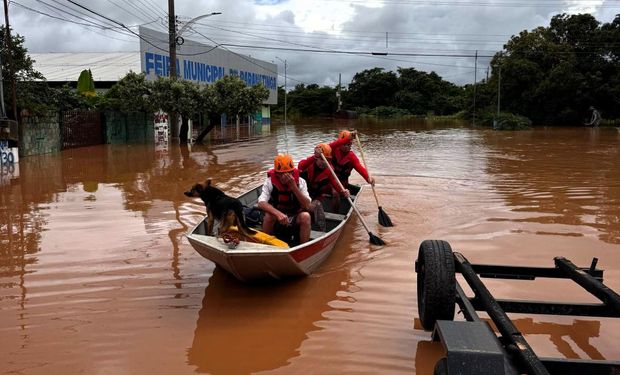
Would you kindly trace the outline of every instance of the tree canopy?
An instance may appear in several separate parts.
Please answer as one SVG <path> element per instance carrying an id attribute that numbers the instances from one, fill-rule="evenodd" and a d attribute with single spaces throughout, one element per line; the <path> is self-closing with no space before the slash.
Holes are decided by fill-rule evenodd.
<path id="1" fill-rule="evenodd" d="M 35 82 L 44 80 L 44 76 L 33 68 L 33 61 L 28 54 L 27 50 L 24 46 L 25 38 L 11 31 L 11 40 L 12 50 L 9 51 L 5 42 L 6 38 L 6 26 L 0 25 L 0 37 L 2 41 L 0 53 L 2 73 L 2 77 L 5 82 L 10 82 L 15 79 L 16 85 L 16 90 L 17 108 L 30 108 L 43 106 L 52 103 L 52 95 L 41 95 L 48 89 Z M 12 98 L 11 87 L 8 83 L 3 86 L 3 94 L 7 103 L 10 103 Z M 9 61 L 12 61 L 12 69 L 9 69 Z M 6 112 L 10 112 L 9 105 Z"/>
<path id="2" fill-rule="evenodd" d="M 490 90 L 496 93 L 501 70 L 501 83 L 500 88 L 502 110 L 525 116 L 537 123 L 548 123 L 575 124 L 582 123 L 590 106 L 594 106 L 603 112 L 604 116 L 616 118 L 620 115 L 619 97 L 620 71 L 618 41 L 620 37 L 620 15 L 611 23 L 602 25 L 590 14 L 565 15 L 561 14 L 553 17 L 549 27 L 540 27 L 530 31 L 524 31 L 507 41 L 504 52 L 496 54 L 491 63 L 492 75 L 488 82 L 484 82 Z M 496 105 L 488 101 L 479 101 L 483 107 Z"/>
<path id="3" fill-rule="evenodd" d="M 140 111 L 153 112 L 161 109 L 166 112 L 173 112 L 181 114 L 185 118 L 192 118 L 201 113 L 206 115 L 215 114 L 225 114 L 231 117 L 246 115 L 254 112 L 259 109 L 262 102 L 268 98 L 269 92 L 262 84 L 249 87 L 238 77 L 227 76 L 210 85 L 202 85 L 189 81 L 160 77 L 154 81 L 147 81 L 143 73 L 130 72 L 106 92 L 104 107 L 115 108 L 127 112 Z"/>

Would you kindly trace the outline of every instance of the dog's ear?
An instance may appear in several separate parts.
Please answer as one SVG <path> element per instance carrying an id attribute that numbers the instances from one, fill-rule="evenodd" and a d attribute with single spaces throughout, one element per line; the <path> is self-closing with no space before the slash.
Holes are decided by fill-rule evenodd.
<path id="1" fill-rule="evenodd" d="M 207 179 L 206 182 L 206 187 L 212 186 L 211 185 L 211 179 Z"/>

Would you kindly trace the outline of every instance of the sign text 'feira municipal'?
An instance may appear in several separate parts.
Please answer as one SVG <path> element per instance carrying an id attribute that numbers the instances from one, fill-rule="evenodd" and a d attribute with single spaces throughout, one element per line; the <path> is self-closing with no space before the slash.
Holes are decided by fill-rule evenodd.
<path id="1" fill-rule="evenodd" d="M 277 85 L 276 77 L 273 76 L 229 68 L 227 73 L 225 67 L 210 64 L 197 61 L 183 60 L 182 70 L 179 58 L 176 60 L 178 76 L 186 80 L 208 83 L 212 83 L 224 77 L 225 75 L 238 76 L 248 85 L 253 85 L 261 83 L 267 88 L 271 90 L 275 90 Z M 153 74 L 157 76 L 169 76 L 169 71 L 170 61 L 169 56 L 149 52 L 145 52 L 143 59 L 145 63 L 145 72 L 147 76 Z"/>
<path id="2" fill-rule="evenodd" d="M 236 53 L 220 47 L 216 48 L 196 41 L 186 39 L 184 44 L 176 47 L 177 51 L 176 70 L 179 78 L 203 84 L 211 84 L 226 76 L 237 76 L 249 86 L 261 83 L 269 90 L 269 97 L 263 104 L 273 105 L 277 104 L 277 65 L 271 62 L 264 61 Z M 170 59 L 169 54 L 168 38 L 167 34 L 140 27 L 140 39 L 141 69 L 149 80 L 169 76 Z"/>

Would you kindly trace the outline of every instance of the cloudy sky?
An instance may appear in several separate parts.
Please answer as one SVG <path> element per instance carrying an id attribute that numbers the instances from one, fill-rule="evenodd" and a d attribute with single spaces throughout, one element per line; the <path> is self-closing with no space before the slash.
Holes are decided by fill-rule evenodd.
<path id="1" fill-rule="evenodd" d="M 200 15 L 216 12 L 223 13 L 196 21 L 184 34 L 185 39 L 192 39 L 279 64 L 279 85 L 283 85 L 283 60 L 287 61 L 288 88 L 300 83 L 335 86 L 341 73 L 343 84 L 348 84 L 355 73 L 378 66 L 395 72 L 398 67 L 411 67 L 428 72 L 434 71 L 445 79 L 458 84 L 473 83 L 474 77 L 475 55 L 477 50 L 477 79 L 485 77 L 491 55 L 502 49 L 503 44 L 514 34 L 540 26 L 548 26 L 551 16 L 561 13 L 592 13 L 600 22 L 610 22 L 620 11 L 620 0 L 440 0 L 434 1 L 412 0 L 197 0 L 175 0 L 175 13 L 182 24 Z M 164 0 L 11 0 L 9 7 L 10 23 L 14 31 L 25 37 L 29 52 L 104 52 L 139 51 L 139 39 L 118 24 L 123 24 L 136 33 L 138 24 L 167 33 L 168 2 Z"/>

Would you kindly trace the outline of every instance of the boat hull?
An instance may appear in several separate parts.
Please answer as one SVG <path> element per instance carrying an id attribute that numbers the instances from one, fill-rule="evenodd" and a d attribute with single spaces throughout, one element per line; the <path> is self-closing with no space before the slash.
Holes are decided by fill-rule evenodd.
<path id="1" fill-rule="evenodd" d="M 219 238 L 212 236 L 206 235 L 206 216 L 201 222 L 188 232 L 187 237 L 190 243 L 199 254 L 227 271 L 240 280 L 247 281 L 262 279 L 282 279 L 309 275 L 321 265 L 334 249 L 338 239 L 346 223 L 351 217 L 352 210 L 349 206 L 347 213 L 343 215 L 326 213 L 328 224 L 330 228 L 328 232 L 311 231 L 311 241 L 289 248 L 282 248 L 264 244 L 241 241 L 236 248 L 231 249 Z M 249 206 L 253 205 L 258 197 L 258 187 L 239 197 L 243 204 Z"/>

